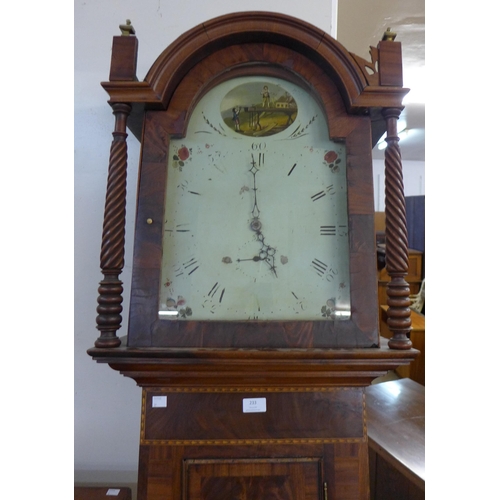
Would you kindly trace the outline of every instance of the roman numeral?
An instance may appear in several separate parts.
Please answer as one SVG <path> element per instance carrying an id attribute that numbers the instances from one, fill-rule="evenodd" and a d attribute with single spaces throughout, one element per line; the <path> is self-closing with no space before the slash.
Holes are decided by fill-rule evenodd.
<path id="1" fill-rule="evenodd" d="M 216 282 L 208 293 L 207 295 L 212 298 L 214 298 L 221 286 L 218 282 Z M 221 303 L 225 293 L 225 288 L 223 288 L 220 294 L 219 299 L 219 303 Z"/>
<path id="2" fill-rule="evenodd" d="M 296 163 L 295 163 L 290 170 L 287 175 L 290 176 L 290 175 L 293 171 L 297 165 Z"/>
<path id="3" fill-rule="evenodd" d="M 176 269 L 175 270 L 175 275 L 176 277 L 180 276 L 185 273 L 183 272 L 188 272 L 188 275 L 190 275 L 196 271 L 199 267 L 195 258 L 194 257 L 192 258 L 186 262 L 182 263 L 183 264 Z M 195 267 L 192 266 L 197 266 Z"/>
<path id="4" fill-rule="evenodd" d="M 335 194 L 335 192 L 333 190 L 333 184 L 325 188 L 325 190 L 323 190 L 311 196 L 312 201 L 316 201 L 320 199 L 328 194 Z"/>
<path id="5" fill-rule="evenodd" d="M 190 232 L 190 230 L 185 228 L 185 226 L 188 226 L 188 224 L 177 224 L 174 229 L 169 229 L 167 228 L 166 227 L 165 232 L 173 233 L 175 232 L 180 233 L 185 233 Z M 166 225 L 168 222 L 169 221 L 165 221 Z"/>
<path id="6" fill-rule="evenodd" d="M 336 234 L 336 226 L 320 226 L 320 235 L 333 236 L 337 235 Z"/>
<path id="7" fill-rule="evenodd" d="M 316 195 L 311 196 L 311 198 L 313 201 L 313 202 L 318 200 L 325 196 L 326 194 L 326 192 L 325 191 L 321 191 L 315 194 Z"/>
<path id="8" fill-rule="evenodd" d="M 328 266 L 324 263 L 321 261 L 317 259 L 313 259 L 312 264 L 313 269 L 315 270 L 318 275 L 322 276 L 324 275 L 326 271 Z"/>
<path id="9" fill-rule="evenodd" d="M 217 291 L 219 287 L 219 283 L 217 281 L 213 286 L 211 290 L 209 291 L 207 295 L 211 297 L 213 297 Z"/>
<path id="10" fill-rule="evenodd" d="M 187 271 L 189 270 L 188 275 L 190 275 L 199 268 L 195 259 L 196 258 L 193 258 L 183 264 L 184 269 Z M 196 267 L 192 268 L 192 267 L 196 265 Z"/>
<path id="11" fill-rule="evenodd" d="M 202 194 L 199 193 L 188 189 L 188 181 L 183 181 L 185 182 L 181 182 L 177 187 L 186 192 L 191 194 L 198 195 L 198 196 Z"/>

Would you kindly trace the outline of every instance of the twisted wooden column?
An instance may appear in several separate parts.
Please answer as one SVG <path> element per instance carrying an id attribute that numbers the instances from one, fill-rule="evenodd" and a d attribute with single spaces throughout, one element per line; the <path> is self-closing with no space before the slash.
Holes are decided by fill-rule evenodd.
<path id="1" fill-rule="evenodd" d="M 404 280 L 408 272 L 408 242 L 401 156 L 397 131 L 397 121 L 401 112 L 400 108 L 386 108 L 382 112 L 387 124 L 387 147 L 385 153 L 385 197 L 386 229 L 386 269 L 391 279 L 387 286 L 387 301 L 388 305 L 387 318 L 387 324 L 393 335 L 389 342 L 389 347 L 393 349 L 409 349 L 413 345 L 407 336 L 411 330 L 410 291 L 409 284 Z"/>
<path id="2" fill-rule="evenodd" d="M 122 319 L 122 283 L 119 277 L 122 271 L 124 263 L 126 185 L 127 162 L 126 123 L 132 107 L 128 104 L 118 103 L 112 105 L 115 122 L 115 128 L 111 145 L 105 206 L 100 261 L 104 279 L 100 281 L 96 323 L 101 336 L 95 341 L 95 347 L 117 347 L 122 343 L 116 335 L 116 331 L 120 328 Z"/>

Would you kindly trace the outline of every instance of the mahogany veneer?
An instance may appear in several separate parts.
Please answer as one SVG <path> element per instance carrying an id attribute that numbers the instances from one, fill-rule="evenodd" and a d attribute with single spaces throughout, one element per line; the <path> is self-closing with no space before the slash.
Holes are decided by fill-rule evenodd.
<path id="1" fill-rule="evenodd" d="M 373 385 L 366 389 L 366 396 L 368 420 L 368 431 L 370 454 L 371 500 L 423 500 L 425 496 L 425 388 L 411 379 L 402 379 Z"/>

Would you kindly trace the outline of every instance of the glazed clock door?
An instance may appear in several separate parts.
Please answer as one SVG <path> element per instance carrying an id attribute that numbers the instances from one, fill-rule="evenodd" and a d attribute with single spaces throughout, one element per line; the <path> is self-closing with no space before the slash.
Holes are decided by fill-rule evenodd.
<path id="1" fill-rule="evenodd" d="M 169 149 L 159 311 L 159 317 L 166 320 L 223 321 L 259 320 L 276 321 L 342 321 L 350 318 L 350 286 L 345 143 L 329 141 L 325 115 L 311 95 L 296 85 L 274 78 L 246 77 L 228 80 L 208 92 L 198 104 L 191 115 L 186 137 L 171 140 Z"/>
<path id="2" fill-rule="evenodd" d="M 299 78 L 284 79 L 281 69 L 263 76 L 253 69 L 251 74 L 228 76 L 201 93 L 189 110 L 182 133 L 166 133 L 171 115 L 162 111 L 147 111 L 144 132 L 129 330 L 129 345 L 167 347 L 370 347 L 378 342 L 376 269 L 373 220 L 373 194 L 370 153 L 360 155 L 360 145 L 370 141 L 370 117 L 347 115 L 336 87 L 330 87 L 330 111 L 328 115 L 320 98 Z"/>

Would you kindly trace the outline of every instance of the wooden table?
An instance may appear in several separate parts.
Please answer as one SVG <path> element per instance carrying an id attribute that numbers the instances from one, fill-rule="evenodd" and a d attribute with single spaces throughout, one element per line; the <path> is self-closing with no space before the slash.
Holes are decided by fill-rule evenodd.
<path id="1" fill-rule="evenodd" d="M 127 487 L 80 487 L 74 486 L 74 500 L 131 500 L 132 496 L 131 489 Z"/>
<path id="2" fill-rule="evenodd" d="M 366 401 L 370 462 L 370 487 L 372 500 L 423 500 L 425 496 L 425 388 L 411 379 L 407 378 L 368 386 L 366 390 Z"/>

